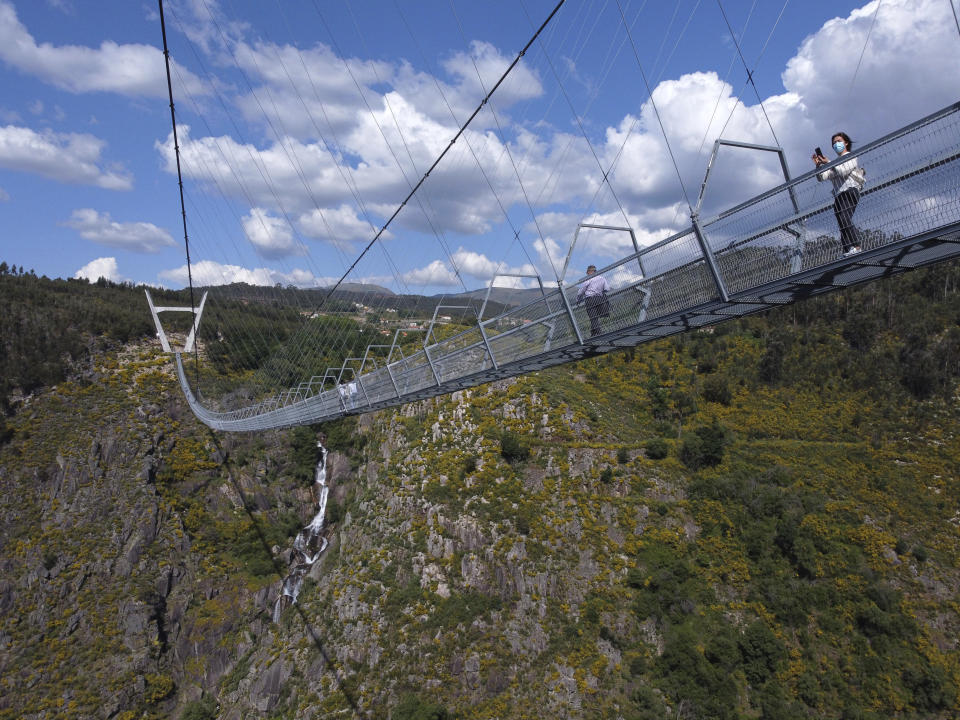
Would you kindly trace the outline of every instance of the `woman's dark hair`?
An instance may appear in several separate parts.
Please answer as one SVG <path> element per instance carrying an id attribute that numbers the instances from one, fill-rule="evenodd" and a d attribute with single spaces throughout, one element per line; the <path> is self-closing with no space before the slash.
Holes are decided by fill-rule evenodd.
<path id="1" fill-rule="evenodd" d="M 844 141 L 846 145 L 846 149 L 851 152 L 852 148 L 852 141 L 849 136 L 844 132 L 841 131 L 834 133 L 832 137 L 840 136 Z"/>

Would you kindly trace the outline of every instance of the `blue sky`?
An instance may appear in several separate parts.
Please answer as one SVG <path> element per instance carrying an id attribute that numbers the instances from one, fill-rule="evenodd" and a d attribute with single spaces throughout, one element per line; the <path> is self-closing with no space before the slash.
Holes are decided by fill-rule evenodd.
<path id="1" fill-rule="evenodd" d="M 554 0 L 298 2 L 166 0 L 167 30 L 171 51 L 195 282 L 323 285 L 339 277 L 416 182 L 555 4 Z M 715 0 L 567 1 L 544 34 L 374 250 L 350 276 L 405 292 L 452 292 L 484 286 L 495 271 L 554 276 L 579 222 L 633 226 L 642 244 L 656 241 L 688 224 L 687 207 L 639 71 L 647 75 L 688 196 L 694 200 L 713 141 L 722 130 L 724 138 L 769 144 L 773 139 Z M 183 236 L 171 141 L 157 4 L 124 0 L 0 0 L 0 259 L 51 277 L 99 277 L 180 288 L 185 280 Z M 883 0 L 866 4 L 850 2 L 725 0 L 722 7 L 739 38 L 762 100 L 795 174 L 807 171 L 812 146 L 828 147 L 830 134 L 840 128 L 864 142 L 960 99 L 960 39 L 949 0 Z M 777 167 L 769 157 L 741 155 L 718 163 L 710 201 L 715 209 L 778 184 Z M 611 260 L 626 249 L 624 233 L 596 233 L 584 242 L 582 259 Z"/>

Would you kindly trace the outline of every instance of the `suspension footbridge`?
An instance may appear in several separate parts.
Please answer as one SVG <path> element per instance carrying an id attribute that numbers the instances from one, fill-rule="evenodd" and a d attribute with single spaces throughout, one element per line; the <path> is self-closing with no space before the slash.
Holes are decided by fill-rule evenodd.
<path id="1" fill-rule="evenodd" d="M 855 217 L 863 238 L 862 252 L 847 257 L 842 253 L 831 199 L 825 201 L 815 172 L 807 173 L 709 219 L 696 218 L 685 231 L 634 252 L 597 271 L 608 280 L 610 315 L 602 320 L 602 332 L 591 337 L 588 313 L 575 299 L 586 276 L 547 290 L 541 278 L 538 299 L 487 319 L 479 312 L 476 326 L 440 341 L 433 341 L 433 321 L 418 352 L 403 354 L 396 335 L 387 352 L 346 359 L 343 364 L 249 406 L 221 412 L 206 407 L 191 390 L 180 352 L 176 356 L 179 379 L 194 414 L 212 428 L 225 431 L 250 431 L 319 422 L 423 399 L 650 341 L 960 256 L 960 102 L 863 147 L 855 154 L 868 179 Z"/>
<path id="2" fill-rule="evenodd" d="M 960 103 L 955 103 L 855 149 L 831 165 L 793 177 L 758 92 L 758 102 L 776 145 L 717 139 L 695 204 L 687 200 L 689 225 L 661 240 L 641 239 L 612 184 L 616 169 L 628 175 L 635 169 L 618 163 L 633 130 L 625 132 L 620 149 L 601 162 L 558 76 L 559 94 L 569 105 L 601 177 L 591 204 L 605 188 L 612 214 L 584 211 L 579 218 L 613 217 L 619 208 L 623 223 L 584 219 L 564 241 L 565 259 L 559 269 L 549 253 L 529 189 L 505 139 L 500 147 L 514 173 L 514 195 L 525 200 L 553 275 L 543 274 L 532 262 L 513 268 L 502 260 L 483 293 L 418 298 L 419 323 L 407 323 L 399 296 L 369 280 L 375 273 L 360 270 L 372 247 L 384 252 L 386 266 L 396 266 L 384 243 L 390 223 L 404 213 L 419 211 L 423 218 L 406 223 L 431 227 L 459 282 L 463 282 L 438 221 L 428 181 L 473 158 L 478 171 L 474 179 L 491 192 L 515 240 L 521 242 L 522 227 L 511 217 L 508 201 L 484 166 L 482 143 L 492 135 L 467 132 L 471 121 L 486 112 L 488 126 L 504 133 L 491 101 L 495 92 L 522 60 L 563 4 L 561 0 L 495 83 L 484 84 L 481 102 L 465 122 L 458 121 L 442 87 L 436 88 L 458 129 L 431 165 L 418 167 L 387 96 L 383 99 L 418 182 L 410 176 L 365 97 L 364 101 L 410 192 L 380 227 L 371 222 L 372 240 L 337 281 L 316 290 L 306 309 L 292 310 L 305 328 L 276 343 L 261 337 L 252 341 L 260 372 L 273 371 L 273 390 L 254 384 L 215 400 L 195 373 L 193 385 L 182 352 L 175 352 L 179 383 L 197 418 L 216 430 L 246 432 L 320 422 L 415 401 L 648 342 L 960 256 Z M 734 153 L 777 154 L 784 181 L 754 197 L 717 211 L 717 203 L 703 201 L 717 190 L 710 173 L 718 156 Z M 820 173 L 852 158 L 867 172 L 854 219 L 862 242 L 859 254 L 844 254 L 829 184 Z M 592 232 L 618 238 L 619 257 L 596 270 L 608 287 L 604 317 L 578 300 L 585 283 L 597 276 L 582 275 L 577 257 Z M 187 309 L 194 318 L 183 352 L 225 343 L 223 325 L 205 329 L 207 297 L 188 308 L 157 307 L 147 293 L 163 349 L 170 350 L 158 312 Z M 317 212 L 300 218 L 320 218 L 329 237 L 335 235 L 278 111 L 272 121 L 279 145 Z M 615 21 L 624 32 L 618 48 L 632 47 L 651 109 L 663 134 L 663 158 L 671 158 L 685 198 L 686 191 L 631 30 L 633 26 L 619 1 Z M 263 241 L 276 227 L 295 225 L 274 189 L 269 191 L 285 220 L 251 211 L 245 233 L 269 252 L 277 249 Z M 225 167 L 239 159 L 216 138 L 203 146 L 193 142 L 192 159 Z M 278 293 L 246 308 L 258 316 L 253 325 L 258 333 L 277 318 Z M 229 187 L 239 187 L 252 207 L 254 193 L 242 169 L 206 171 Z M 332 158 L 344 156 L 321 103 L 326 128 L 307 111 Z M 336 168 L 360 209 L 367 211 L 353 167 L 337 161 Z M 178 175 L 181 156 L 171 86 L 170 103 Z M 379 314 L 379 325 L 361 325 L 350 318 L 353 312 Z M 495 290 L 505 282 L 528 289 L 507 299 Z M 269 187 L 265 163 L 247 162 L 246 175 L 256 169 Z M 191 267 L 182 180 L 181 193 L 188 271 Z M 754 78 L 730 29 L 750 85 Z M 287 237 L 285 248 L 294 255 L 304 246 Z M 363 97 L 360 83 L 345 60 L 344 69 Z M 545 48 L 544 72 L 557 73 Z M 382 322 L 383 313 L 396 313 L 394 324 Z M 288 354 L 274 361 L 266 350 Z M 291 88 L 298 84 L 284 65 Z M 545 185 L 558 182 L 552 172 Z"/>

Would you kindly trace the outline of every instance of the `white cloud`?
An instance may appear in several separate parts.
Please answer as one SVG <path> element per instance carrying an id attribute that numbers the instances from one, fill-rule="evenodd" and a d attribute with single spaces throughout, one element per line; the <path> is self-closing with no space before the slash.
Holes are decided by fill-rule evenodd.
<path id="1" fill-rule="evenodd" d="M 115 282 L 123 282 L 127 279 L 120 275 L 117 262 L 114 257 L 102 257 L 93 260 L 78 270 L 74 273 L 74 278 L 79 279 L 86 279 L 91 282 L 95 282 L 101 278 Z"/>
<path id="2" fill-rule="evenodd" d="M 528 263 L 518 266 L 511 266 L 492 260 L 484 254 L 460 248 L 452 254 L 452 260 L 462 275 L 468 275 L 483 281 L 485 286 L 496 275 L 496 287 L 532 287 L 532 281 L 517 277 L 507 277 L 519 275 L 529 276 L 538 274 L 534 266 Z M 405 273 L 402 278 L 406 283 L 420 287 L 427 286 L 450 287 L 459 286 L 463 284 L 456 274 L 447 263 L 438 259 L 431 262 L 426 266 Z"/>
<path id="3" fill-rule="evenodd" d="M 273 125 L 282 128 L 282 132 L 301 139 L 323 136 L 331 143 L 353 129 L 359 121 L 369 116 L 368 105 L 377 113 L 386 112 L 388 102 L 398 121 L 406 122 L 403 103 L 414 105 L 419 114 L 449 128 L 447 135 L 436 140 L 448 139 L 475 108 L 513 59 L 486 42 L 473 42 L 469 53 L 458 52 L 445 61 L 442 67 L 452 79 L 452 83 L 414 69 L 407 61 L 390 62 L 339 57 L 330 47 L 321 43 L 306 49 L 261 42 L 251 44 L 237 40 L 232 53 L 249 77 L 260 80 L 263 84 L 236 100 L 247 117 L 262 122 L 265 111 Z M 535 72 L 521 60 L 498 89 L 494 99 L 498 108 L 506 108 L 518 102 L 541 96 L 544 89 Z M 495 124 L 492 116 L 485 112 L 475 120 L 474 129 Z M 378 118 L 386 131 L 395 132 L 393 117 Z M 478 69 L 486 89 L 478 82 Z M 382 145 L 378 130 L 375 140 Z"/>
<path id="4" fill-rule="evenodd" d="M 0 187 L 0 202 L 7 202 L 11 199 L 9 193 L 2 187 Z"/>
<path id="5" fill-rule="evenodd" d="M 554 270 L 559 277 L 563 272 L 563 266 L 569 247 L 569 239 L 562 244 L 558 242 L 550 236 L 546 236 L 542 240 L 538 238 L 533 243 L 533 248 L 544 267 L 549 268 L 547 278 L 553 279 Z"/>
<path id="6" fill-rule="evenodd" d="M 492 260 L 484 254 L 468 250 L 462 247 L 452 254 L 453 260 L 460 271 L 477 278 L 488 281 L 497 273 L 530 275 L 537 274 L 536 268 L 528 263 L 518 266 L 508 266 L 501 262 Z"/>
<path id="7" fill-rule="evenodd" d="M 42 132 L 36 132 L 30 128 L 8 125 L 0 128 L 0 167 L 37 174 L 57 181 L 74 184 L 92 185 L 112 190 L 128 190 L 132 188 L 132 178 L 123 172 L 103 169 L 98 165 L 105 142 L 89 134 Z"/>
<path id="8" fill-rule="evenodd" d="M 827 137 L 837 129 L 845 128 L 854 138 L 871 139 L 938 109 L 947 103 L 944 98 L 957 98 L 957 58 L 960 54 L 957 27 L 947 3 L 940 0 L 883 0 L 871 33 L 870 28 L 879 0 L 874 0 L 846 17 L 833 19 L 804 41 L 794 58 L 789 61 L 782 77 L 784 87 L 801 97 L 806 116 L 816 121 L 819 137 Z M 869 32 L 869 37 L 860 67 L 854 80 L 858 57 Z"/>
<path id="9" fill-rule="evenodd" d="M 306 270 L 296 269 L 286 273 L 263 267 L 251 269 L 236 265 L 222 264 L 214 261 L 204 260 L 191 265 L 193 283 L 197 286 L 215 286 L 236 283 L 245 283 L 258 286 L 291 285 L 299 287 L 328 287 L 339 278 L 327 277 L 318 277 Z M 163 271 L 157 276 L 161 281 L 171 286 L 182 287 L 188 284 L 188 268 L 184 265 L 177 268 Z"/>
<path id="10" fill-rule="evenodd" d="M 277 211 L 277 197 L 288 212 L 307 212 L 314 207 L 313 199 L 324 205 L 339 202 L 349 195 L 328 152 L 319 143 L 304 144 L 289 139 L 283 144 L 275 143 L 263 149 L 250 144 L 241 143 L 228 136 L 211 136 L 193 139 L 189 125 L 178 126 L 183 175 L 208 185 L 211 192 L 229 195 L 251 201 L 254 206 Z M 164 142 L 157 141 L 154 146 L 162 156 L 167 172 L 176 174 L 176 160 L 171 133 Z"/>
<path id="11" fill-rule="evenodd" d="M 328 46 L 321 44 L 305 49 L 260 42 L 253 45 L 238 41 L 232 53 L 249 77 L 263 81 L 263 85 L 237 99 L 238 104 L 248 117 L 262 123 L 265 110 L 270 120 L 287 134 L 300 138 L 315 138 L 322 133 L 331 143 L 335 136 L 353 126 L 358 115 L 367 112 L 365 100 L 357 92 L 357 83 L 361 86 L 368 103 L 375 107 L 381 104 L 382 94 L 369 88 L 373 85 L 390 81 L 394 73 L 393 67 L 386 62 L 338 57 Z M 269 95 L 270 103 L 264 103 L 261 98 Z"/>
<path id="12" fill-rule="evenodd" d="M 375 233 L 375 229 L 358 217 L 353 207 L 345 203 L 335 208 L 315 209 L 300 216 L 298 222 L 300 230 L 306 235 L 312 238 L 323 239 L 342 246 L 348 246 L 350 242 L 371 238 Z"/>
<path id="13" fill-rule="evenodd" d="M 442 260 L 434 260 L 430 264 L 423 268 L 413 270 L 406 273 L 402 276 L 405 283 L 419 287 L 428 286 L 440 286 L 449 287 L 458 285 L 459 281 L 453 271 Z"/>
<path id="14" fill-rule="evenodd" d="M 472 41 L 469 53 L 457 53 L 444 63 L 444 68 L 452 75 L 459 79 L 458 93 L 467 93 L 471 98 L 471 111 L 500 78 L 514 58 L 501 53 L 495 46 L 483 41 Z M 498 89 L 494 97 L 497 108 L 509 106 L 519 101 L 538 97 L 543 94 L 543 88 L 538 75 L 521 60 Z"/>
<path id="15" fill-rule="evenodd" d="M 156 253 L 167 247 L 173 247 L 177 244 L 167 231 L 150 223 L 142 222 L 121 223 L 113 221 L 108 213 L 99 213 L 92 209 L 78 209 L 73 212 L 70 219 L 63 224 L 78 231 L 83 238 L 102 245 L 139 253 Z"/>
<path id="16" fill-rule="evenodd" d="M 292 229 L 287 221 L 283 218 L 272 216 L 265 210 L 261 208 L 252 208 L 249 214 L 242 218 L 243 229 L 247 237 L 261 255 L 267 258 L 280 258 L 295 255 L 306 255 L 306 248 L 294 237 Z"/>
<path id="17" fill-rule="evenodd" d="M 770 117 L 795 176 L 808 170 L 810 149 L 840 127 L 867 141 L 957 97 L 955 73 L 937 71 L 956 51 L 955 26 L 942 0 L 884 0 L 852 92 L 850 80 L 877 5 L 875 1 L 843 18 L 829 21 L 803 42 L 783 74 L 784 92 L 763 99 L 763 109 L 713 72 L 692 72 L 660 82 L 653 92 L 682 178 L 682 188 L 650 101 L 600 128 L 587 124 L 603 172 L 618 158 L 608 186 L 583 136 L 557 129 L 555 115 L 540 115 L 544 87 L 535 71 L 522 62 L 494 99 L 498 110 L 515 109 L 523 124 L 501 111 L 502 134 L 489 111 L 483 110 L 390 228 L 460 234 L 456 261 L 465 274 L 488 281 L 501 251 L 476 244 L 474 237 L 505 226 L 521 226 L 544 277 L 551 277 L 550 258 L 559 272 L 578 222 L 624 225 L 621 204 L 643 247 L 687 227 L 714 138 L 774 145 L 765 115 Z M 295 233 L 341 246 L 370 237 L 372 231 L 343 179 L 345 174 L 358 190 L 376 225 L 386 219 L 453 136 L 457 127 L 437 89 L 439 85 L 461 123 L 483 94 L 472 57 L 489 89 L 511 58 L 483 42 L 445 59 L 436 77 L 407 63 L 341 57 L 321 43 L 307 49 L 243 41 L 245 29 L 233 25 L 226 34 L 243 68 L 258 88 L 235 99 L 248 119 L 262 124 L 267 141 L 241 142 L 217 131 L 195 139 L 181 126 L 185 175 L 254 207 L 263 226 L 255 242 L 268 257 L 301 251 Z M 713 167 L 703 217 L 783 182 L 776 154 L 724 147 Z M 628 233 L 592 231 L 582 235 L 578 248 L 599 265 L 632 250 Z M 455 282 L 450 264 L 420 254 L 406 277 L 414 284 Z M 156 144 L 173 173 L 172 140 Z M 201 15 L 217 5 L 195 1 L 193 9 Z M 221 41 L 210 35 L 206 46 L 219 53 Z M 520 257 L 506 261 L 535 273 Z M 586 257 L 574 257 L 570 267 L 584 268 Z M 197 33 L 209 31 L 208 16 Z M 291 217 L 294 228 L 277 219 Z M 370 110 L 356 90 L 359 83 Z"/>
<path id="18" fill-rule="evenodd" d="M 49 43 L 39 44 L 19 20 L 13 5 L 5 0 L 0 0 L 0 59 L 23 71 L 70 92 L 77 93 L 103 91 L 136 96 L 167 97 L 167 85 L 162 52 L 156 47 L 139 44 L 119 44 L 106 40 L 97 49 L 75 45 L 55 46 Z M 185 68 L 179 66 L 176 71 L 182 87 L 191 94 L 203 94 L 204 88 L 200 80 Z"/>

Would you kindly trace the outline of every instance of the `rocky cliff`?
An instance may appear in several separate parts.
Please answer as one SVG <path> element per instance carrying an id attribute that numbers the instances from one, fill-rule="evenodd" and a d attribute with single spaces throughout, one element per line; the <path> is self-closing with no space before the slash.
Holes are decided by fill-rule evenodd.
<path id="1" fill-rule="evenodd" d="M 953 717 L 958 709 L 958 508 L 956 406 L 939 398 L 903 406 L 839 381 L 828 394 L 809 387 L 758 384 L 742 376 L 763 360 L 763 342 L 748 332 L 658 344 L 645 354 L 621 354 L 330 425 L 328 548 L 311 569 L 296 604 L 270 619 L 296 532 L 315 512 L 310 462 L 315 430 L 216 437 L 186 414 L 167 359 L 145 345 L 101 356 L 88 374 L 27 398 L 7 422 L 9 436 L 0 449 L 0 718 L 462 718 Z M 725 393 L 706 380 L 723 375 Z"/>

